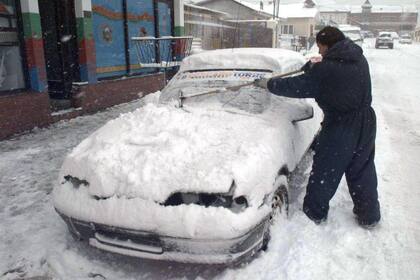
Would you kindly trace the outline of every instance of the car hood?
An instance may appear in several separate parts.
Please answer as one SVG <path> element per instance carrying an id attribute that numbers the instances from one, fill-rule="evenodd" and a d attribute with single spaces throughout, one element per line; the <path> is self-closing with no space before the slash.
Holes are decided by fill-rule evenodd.
<path id="1" fill-rule="evenodd" d="M 228 192 L 233 182 L 237 185 L 234 196 L 246 195 L 251 203 L 260 203 L 265 194 L 271 190 L 278 168 L 283 163 L 291 160 L 292 145 L 286 136 L 290 133 L 286 130 L 291 128 L 290 121 L 285 117 L 281 120 L 275 119 L 270 112 L 257 115 L 253 115 L 242 112 L 188 107 L 188 111 L 170 106 L 149 104 L 144 107 L 109 122 L 86 139 L 69 154 L 62 167 L 59 180 L 62 184 L 65 176 L 69 175 L 88 182 L 89 194 L 98 198 L 122 197 L 143 199 L 163 203 L 174 192 L 193 192 L 224 193 Z"/>

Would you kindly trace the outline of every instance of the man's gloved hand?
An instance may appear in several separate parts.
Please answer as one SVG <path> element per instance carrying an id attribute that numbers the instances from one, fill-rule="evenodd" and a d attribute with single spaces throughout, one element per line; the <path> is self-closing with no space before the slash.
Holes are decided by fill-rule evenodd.
<path id="1" fill-rule="evenodd" d="M 261 78 L 259 79 L 255 79 L 254 82 L 254 86 L 259 87 L 265 89 L 269 88 L 268 87 L 268 83 L 269 79 L 267 78 Z"/>
<path id="2" fill-rule="evenodd" d="M 311 70 L 314 64 L 310 61 L 306 62 L 308 63 L 305 63 L 301 69 L 301 71 L 305 72 L 305 73 Z"/>
<path id="3" fill-rule="evenodd" d="M 307 72 L 311 70 L 315 64 L 322 62 L 322 56 L 314 56 L 316 57 L 311 57 L 309 61 L 301 68 L 302 71 Z"/>

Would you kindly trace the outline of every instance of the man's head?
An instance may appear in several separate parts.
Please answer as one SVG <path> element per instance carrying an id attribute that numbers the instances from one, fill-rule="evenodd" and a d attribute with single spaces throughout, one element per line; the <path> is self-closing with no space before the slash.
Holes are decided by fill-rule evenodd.
<path id="1" fill-rule="evenodd" d="M 338 42 L 344 40 L 345 36 L 339 29 L 335 27 L 328 26 L 319 31 L 319 32 L 316 37 L 316 41 L 319 48 L 319 52 L 321 55 L 325 55 L 328 50 L 329 49 Z"/>

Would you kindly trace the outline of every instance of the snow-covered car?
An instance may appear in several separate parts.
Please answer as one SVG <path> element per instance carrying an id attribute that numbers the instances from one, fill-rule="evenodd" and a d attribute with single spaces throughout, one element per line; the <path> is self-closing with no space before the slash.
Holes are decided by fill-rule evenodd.
<path id="1" fill-rule="evenodd" d="M 412 44 L 412 39 L 410 35 L 406 34 L 403 35 L 402 34 L 399 40 L 399 43 L 402 44 Z"/>
<path id="2" fill-rule="evenodd" d="M 53 195 L 55 209 L 67 224 L 70 232 L 77 238 L 88 241 L 90 245 L 104 250 L 127 255 L 152 259 L 204 263 L 225 263 L 241 261 L 266 246 L 269 239 L 270 218 L 287 214 L 288 205 L 288 176 L 296 167 L 311 144 L 320 127 L 322 112 L 313 100 L 300 100 L 274 96 L 267 91 L 252 85 L 233 91 L 225 88 L 251 82 L 257 78 L 299 69 L 306 61 L 301 55 L 290 50 L 249 48 L 208 51 L 185 58 L 179 71 L 153 102 L 109 122 L 78 145 L 65 159 Z"/>
<path id="3" fill-rule="evenodd" d="M 354 32 L 344 31 L 346 32 L 343 32 L 345 36 L 361 47 L 363 47 L 363 43 L 364 41 L 362 35 L 360 33 Z"/>
<path id="4" fill-rule="evenodd" d="M 361 47 L 363 46 L 364 38 L 363 40 L 362 32 L 360 27 L 346 24 L 341 24 L 337 27 L 341 30 L 345 36 L 354 42 Z"/>
<path id="5" fill-rule="evenodd" d="M 380 32 L 377 38 L 376 37 L 375 48 L 383 47 L 387 47 L 391 49 L 395 48 L 394 47 L 394 43 L 392 38 L 392 34 L 389 32 Z"/>

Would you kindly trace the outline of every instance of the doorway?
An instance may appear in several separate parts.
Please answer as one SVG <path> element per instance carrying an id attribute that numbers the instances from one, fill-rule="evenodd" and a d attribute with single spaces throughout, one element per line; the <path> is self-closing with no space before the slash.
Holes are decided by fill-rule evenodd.
<path id="1" fill-rule="evenodd" d="M 78 58 L 78 48 L 76 32 L 76 24 L 74 0 L 39 0 L 39 6 L 44 46 L 44 51 L 46 63 L 48 90 L 51 98 L 65 100 L 71 98 L 73 81 L 80 81 Z"/>

